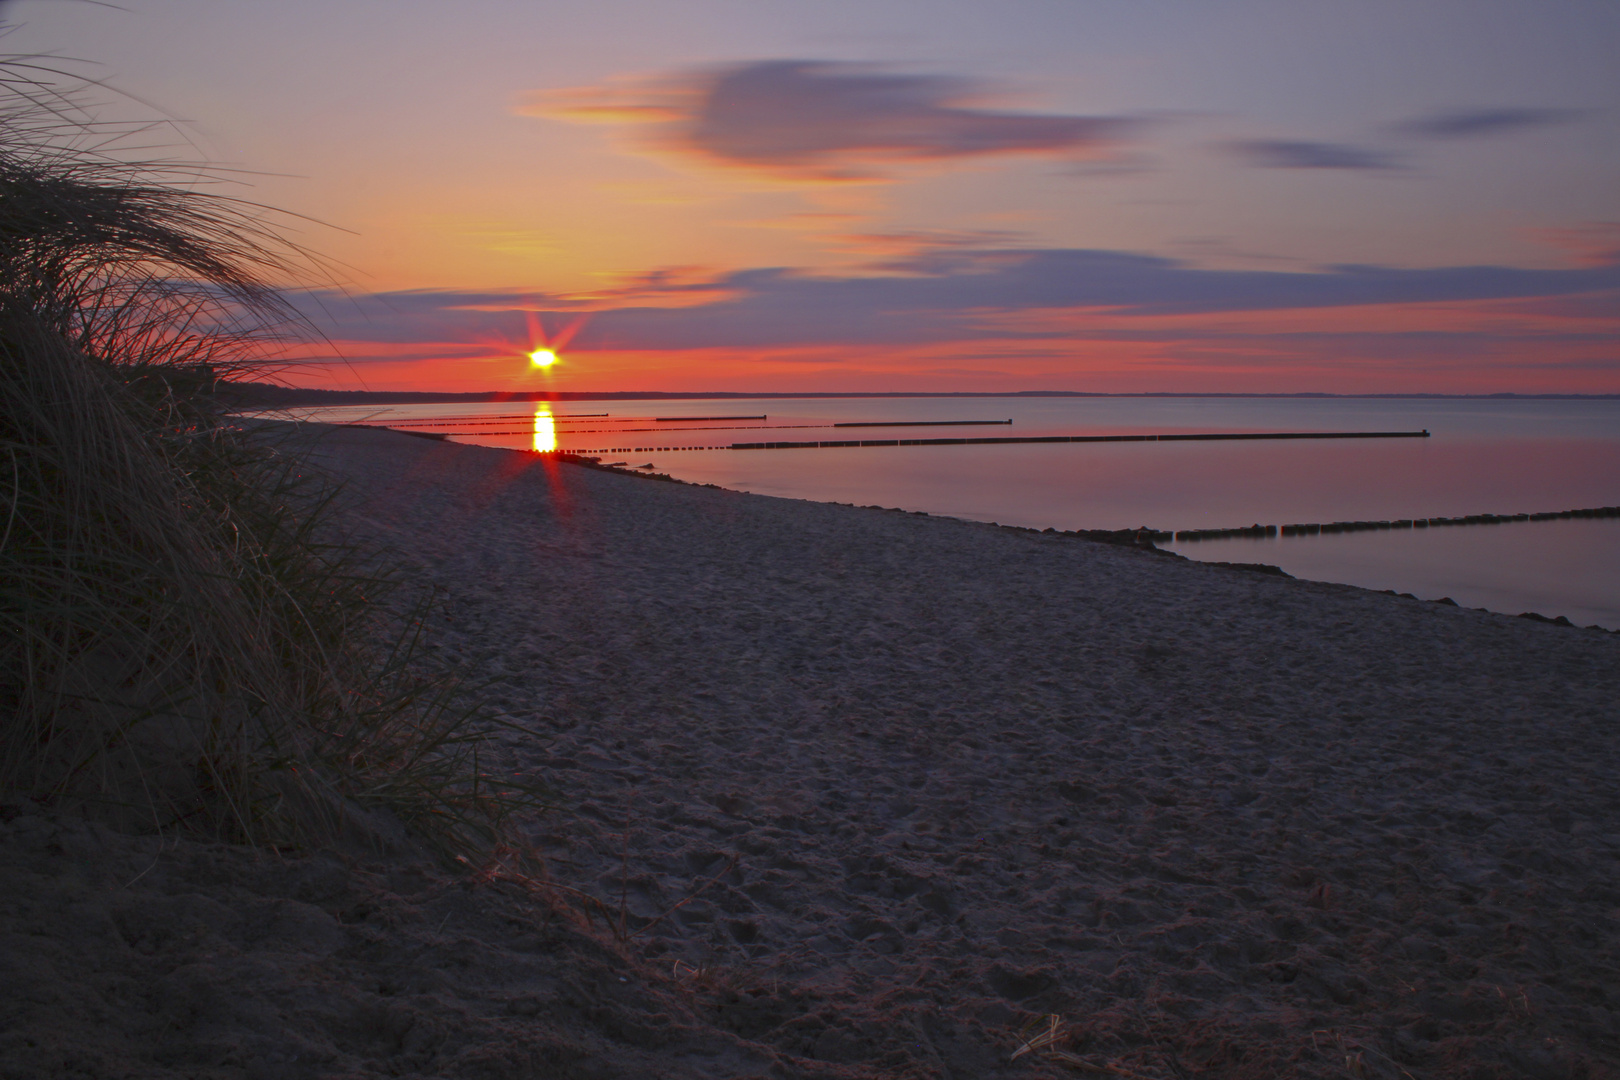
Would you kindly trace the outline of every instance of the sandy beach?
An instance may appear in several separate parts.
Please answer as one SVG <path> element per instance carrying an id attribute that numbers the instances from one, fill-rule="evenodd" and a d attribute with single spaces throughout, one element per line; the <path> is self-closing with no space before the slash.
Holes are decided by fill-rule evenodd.
<path id="1" fill-rule="evenodd" d="M 703 488 L 375 430 L 327 429 L 315 457 L 348 484 L 352 528 L 397 550 L 447 601 L 428 646 L 510 719 L 501 767 L 544 777 L 561 796 L 558 810 L 521 826 L 552 880 L 623 914 L 622 943 L 580 898 L 504 880 L 457 881 L 410 860 L 336 853 L 289 860 L 194 842 L 118 836 L 12 805 L 0 830 L 9 972 L 0 1076 L 1151 1077 L 1620 1077 L 1620 636 L 1227 567 L 1051 533 Z M 1012 1052 L 1055 1015 L 1071 1062 Z"/>

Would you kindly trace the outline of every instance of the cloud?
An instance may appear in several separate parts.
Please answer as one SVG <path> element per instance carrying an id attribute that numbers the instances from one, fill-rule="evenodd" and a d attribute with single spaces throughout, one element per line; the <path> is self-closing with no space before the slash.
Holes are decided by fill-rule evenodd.
<path id="1" fill-rule="evenodd" d="M 807 181 L 872 180 L 907 162 L 944 162 L 1022 154 L 1069 158 L 1097 156 L 1130 139 L 1145 123 L 1135 118 L 1044 114 L 983 108 L 988 92 L 981 82 L 958 77 L 896 74 L 871 65 L 808 60 L 772 60 L 631 83 L 584 88 L 535 96 L 519 112 L 589 122 L 631 122 L 647 128 L 654 145 L 774 178 Z"/>
<path id="2" fill-rule="evenodd" d="M 1346 144 L 1296 140 L 1240 140 L 1224 144 L 1227 152 L 1254 167 L 1300 169 L 1386 170 L 1399 167 L 1398 159 L 1382 151 Z"/>
<path id="3" fill-rule="evenodd" d="M 1560 227 L 1537 230 L 1532 233 L 1540 241 L 1571 255 L 1582 265 L 1602 266 L 1620 263 L 1620 221 L 1591 221 Z"/>
<path id="4" fill-rule="evenodd" d="M 887 274 L 920 274 L 935 275 L 948 272 L 960 264 L 960 256 L 967 252 L 979 253 L 986 249 L 1003 248 L 1022 237 L 1020 233 L 1004 230 L 905 230 L 879 233 L 852 233 L 830 237 L 831 246 L 862 256 L 867 260 L 862 270 Z"/>
<path id="5" fill-rule="evenodd" d="M 1287 139 L 1232 140 L 1221 147 L 1229 154 L 1251 166 L 1262 168 L 1383 171 L 1404 167 L 1399 156 L 1389 151 L 1355 144 Z M 1448 141 L 1499 136 L 1522 130 L 1566 122 L 1581 115 L 1579 111 L 1562 109 L 1493 108 L 1444 112 L 1409 120 L 1392 126 L 1389 130 L 1408 137 L 1436 141 Z"/>
<path id="6" fill-rule="evenodd" d="M 1582 115 L 1578 110 L 1542 108 L 1491 108 L 1445 112 L 1415 119 L 1396 125 L 1396 130 L 1409 136 L 1440 140 L 1449 140 L 1498 136 L 1526 129 L 1565 123 Z"/>
<path id="7" fill-rule="evenodd" d="M 678 122 L 684 119 L 701 95 L 699 89 L 683 79 L 658 78 L 618 80 L 595 86 L 559 89 L 531 94 L 513 110 L 519 115 L 547 117 L 589 123 L 638 123 L 642 124 Z"/>
<path id="8" fill-rule="evenodd" d="M 575 349 L 671 351 L 710 348 L 770 349 L 811 346 L 912 345 L 970 340 L 1033 341 L 1075 337 L 1075 318 L 1096 312 L 1118 317 L 1303 310 L 1355 306 L 1571 297 L 1620 290 L 1620 265 L 1557 270 L 1480 266 L 1405 269 L 1345 265 L 1309 272 L 1196 268 L 1174 260 L 1136 253 L 1074 249 L 984 249 L 946 245 L 932 248 L 923 264 L 904 276 L 819 276 L 778 267 L 737 271 L 711 279 L 645 280 L 593 298 L 590 317 L 574 340 Z M 384 342 L 519 340 L 527 311 L 539 312 L 548 325 L 573 318 L 582 310 L 578 299 L 526 294 L 421 291 L 361 297 L 353 303 L 327 298 L 325 324 L 334 340 Z"/>

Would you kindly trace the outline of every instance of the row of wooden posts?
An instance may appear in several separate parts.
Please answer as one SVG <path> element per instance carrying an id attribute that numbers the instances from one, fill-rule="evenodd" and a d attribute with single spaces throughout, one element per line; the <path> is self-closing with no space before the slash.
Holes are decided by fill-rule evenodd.
<path id="1" fill-rule="evenodd" d="M 1277 525 L 1253 525 L 1249 527 L 1226 529 L 1196 529 L 1176 531 L 1172 536 L 1175 541 L 1197 541 L 1236 538 L 1260 538 L 1280 536 L 1300 536 L 1368 531 L 1414 529 L 1466 525 L 1499 524 L 1516 522 L 1620 517 L 1620 507 L 1609 506 L 1552 512 L 1511 514 L 1505 515 L 1483 514 L 1460 517 L 1446 517 Z M 1171 533 L 1153 533 L 1151 539 L 1172 539 Z"/>

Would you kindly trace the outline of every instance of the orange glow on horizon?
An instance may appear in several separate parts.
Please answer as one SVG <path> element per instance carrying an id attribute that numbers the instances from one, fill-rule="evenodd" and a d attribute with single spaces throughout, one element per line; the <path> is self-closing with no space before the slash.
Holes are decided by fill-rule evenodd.
<path id="1" fill-rule="evenodd" d="M 404 356 L 398 342 L 332 341 L 348 362 L 302 364 L 298 384 L 369 390 L 557 392 L 672 391 L 852 392 L 1062 390 L 1114 392 L 1543 393 L 1620 393 L 1620 371 L 1612 368 L 1613 343 L 1620 321 L 1597 306 L 1590 312 L 1554 298 L 1268 311 L 1137 315 L 1119 312 L 1044 310 L 978 315 L 987 334 L 965 325 L 958 339 L 914 343 L 785 344 L 664 349 L 595 347 L 550 366 L 532 364 L 529 350 L 561 352 L 580 325 L 577 320 L 552 336 L 532 313 L 528 341 L 415 341 Z M 1009 327 L 1027 332 L 1025 339 L 1003 337 Z"/>

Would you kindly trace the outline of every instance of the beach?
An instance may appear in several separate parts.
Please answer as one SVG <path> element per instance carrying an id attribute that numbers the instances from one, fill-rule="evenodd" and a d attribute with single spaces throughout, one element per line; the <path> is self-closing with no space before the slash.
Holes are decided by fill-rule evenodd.
<path id="1" fill-rule="evenodd" d="M 76 1049 L 134 1056 L 124 1076 L 1053 1077 L 1542 1077 L 1620 1076 L 1620 636 L 1200 562 L 1138 547 L 876 508 L 772 498 L 382 431 L 312 427 L 315 461 L 347 484 L 347 525 L 412 566 L 413 583 L 445 597 L 426 646 L 504 719 L 500 769 L 546 780 L 558 809 L 519 826 L 545 874 L 448 878 L 406 856 L 335 854 L 282 859 L 195 842 L 120 836 L 9 807 L 1 844 L 15 985 L 0 1075 L 26 1075 L 101 1010 L 153 1018 L 107 1026 Z M 1011 1055 L 1055 1022 L 1073 1060 Z M 141 1005 L 166 978 L 194 1003 Z M 73 1075 L 57 1049 L 33 1075 Z M 51 949 L 52 934 L 77 933 L 73 950 Z"/>

